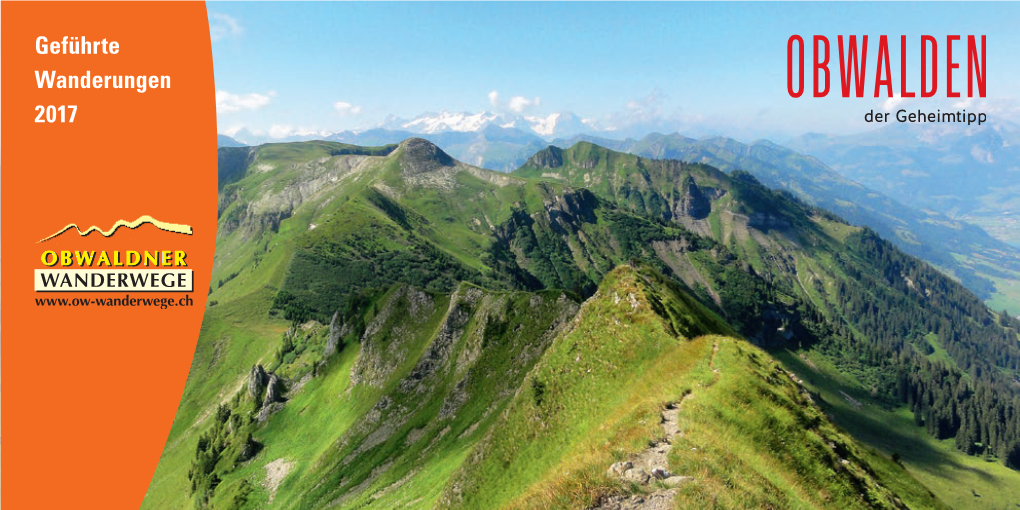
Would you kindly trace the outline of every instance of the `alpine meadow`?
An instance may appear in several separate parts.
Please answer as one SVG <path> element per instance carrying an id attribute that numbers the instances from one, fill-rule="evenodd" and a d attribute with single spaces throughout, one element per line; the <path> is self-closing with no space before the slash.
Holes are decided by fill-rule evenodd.
<path id="1" fill-rule="evenodd" d="M 865 227 L 856 226 L 742 170 L 620 153 L 586 141 L 538 150 L 517 170 L 505 174 L 464 164 L 424 139 L 411 138 L 378 148 L 314 141 L 219 148 L 218 239 L 210 299 L 180 407 L 142 508 L 724 508 L 1011 508 L 1020 503 L 1020 320 L 990 309 L 964 286 Z"/>

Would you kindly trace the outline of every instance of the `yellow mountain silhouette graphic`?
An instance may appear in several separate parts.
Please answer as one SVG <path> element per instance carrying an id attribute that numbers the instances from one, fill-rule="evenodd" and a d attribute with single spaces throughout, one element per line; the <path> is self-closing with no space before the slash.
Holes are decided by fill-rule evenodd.
<path id="1" fill-rule="evenodd" d="M 69 224 L 55 233 L 37 242 L 37 244 L 50 240 L 57 237 L 72 228 L 78 231 L 80 236 L 86 236 L 95 231 L 106 237 L 112 236 L 119 228 L 124 227 L 132 229 L 147 223 L 166 231 L 188 235 L 192 235 L 192 227 L 188 225 L 163 222 L 147 215 L 143 215 L 134 221 L 118 220 L 108 231 L 104 231 L 96 226 L 92 226 L 83 232 L 75 223 Z"/>

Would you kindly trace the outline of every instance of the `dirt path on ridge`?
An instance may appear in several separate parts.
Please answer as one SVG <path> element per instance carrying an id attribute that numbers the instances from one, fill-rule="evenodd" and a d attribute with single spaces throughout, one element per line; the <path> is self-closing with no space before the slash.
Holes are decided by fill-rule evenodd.
<path id="1" fill-rule="evenodd" d="M 673 501 L 681 485 L 693 481 L 693 477 L 676 475 L 668 471 L 668 457 L 674 439 L 683 436 L 683 432 L 679 429 L 678 420 L 683 403 L 693 396 L 694 389 L 684 394 L 677 402 L 669 403 L 662 412 L 663 437 L 653 443 L 646 449 L 632 456 L 630 460 L 614 463 L 608 470 L 609 476 L 642 486 L 656 489 L 646 494 L 622 495 L 609 496 L 591 510 L 667 510 L 673 508 Z M 713 374 L 712 380 L 703 387 L 711 387 L 719 380 L 720 372 L 715 365 L 715 358 L 718 351 L 720 340 L 715 340 L 709 360 L 709 367 Z"/>

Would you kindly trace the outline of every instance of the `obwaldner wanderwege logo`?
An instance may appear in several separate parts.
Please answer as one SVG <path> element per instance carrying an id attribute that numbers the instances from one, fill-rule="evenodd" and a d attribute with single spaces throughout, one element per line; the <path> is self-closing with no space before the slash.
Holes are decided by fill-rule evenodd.
<path id="1" fill-rule="evenodd" d="M 180 250 L 146 251 L 125 250 L 99 251 L 67 250 L 42 250 L 41 261 L 47 269 L 35 269 L 34 290 L 38 292 L 162 292 L 194 292 L 194 271 L 187 268 L 187 254 Z M 128 293 L 122 297 L 78 298 L 35 298 L 38 306 L 158 306 L 162 308 L 193 305 L 191 296 L 179 298 L 132 298 Z M 143 216 L 132 222 L 119 220 L 107 232 L 93 226 L 83 231 L 72 223 L 37 243 L 43 244 L 74 229 L 81 237 L 96 233 L 110 238 L 121 227 L 133 229 L 145 224 L 150 224 L 161 230 L 177 234 L 192 235 L 192 228 L 187 225 L 162 222 L 150 216 Z"/>

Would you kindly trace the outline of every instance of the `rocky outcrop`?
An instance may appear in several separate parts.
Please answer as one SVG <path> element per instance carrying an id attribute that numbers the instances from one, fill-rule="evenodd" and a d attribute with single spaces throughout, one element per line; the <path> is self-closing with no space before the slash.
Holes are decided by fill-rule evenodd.
<path id="1" fill-rule="evenodd" d="M 281 410 L 285 407 L 284 403 L 277 402 L 262 407 L 256 415 L 257 422 L 261 424 L 266 422 L 272 415 Z"/>
<path id="2" fill-rule="evenodd" d="M 453 167 L 455 163 L 452 157 L 447 154 L 434 144 L 424 139 L 418 138 L 411 138 L 401 143 L 403 151 L 400 164 L 404 177 L 433 172 L 445 168 Z"/>
<path id="3" fill-rule="evenodd" d="M 259 398 L 269 379 L 267 374 L 261 365 L 256 365 L 251 368 L 249 373 L 247 385 L 248 396 L 253 399 Z"/>
<path id="4" fill-rule="evenodd" d="M 282 380 L 275 374 L 271 374 L 269 378 L 262 406 L 267 408 L 270 404 L 278 402 L 282 400 L 283 386 Z"/>
<path id="5" fill-rule="evenodd" d="M 336 352 L 340 339 L 342 335 L 341 332 L 343 324 L 343 320 L 341 318 L 338 325 L 339 311 L 336 311 L 332 317 L 329 327 L 329 331 L 323 357 L 327 359 Z"/>
<path id="6" fill-rule="evenodd" d="M 783 229 L 788 228 L 792 225 L 787 219 L 770 213 L 756 212 L 748 216 L 748 226 L 760 230 L 767 231 L 771 229 Z"/>
<path id="7" fill-rule="evenodd" d="M 481 290 L 469 286 L 463 293 L 460 289 L 453 294 L 447 315 L 442 324 L 435 340 L 431 344 L 414 367 L 408 377 L 400 382 L 400 390 L 406 393 L 416 392 L 421 393 L 429 389 L 428 383 L 440 369 L 446 366 L 454 349 L 456 343 L 463 333 L 471 316 L 472 309 L 475 304 L 482 296 Z"/>
<path id="8" fill-rule="evenodd" d="M 646 495 L 642 494 L 634 495 L 617 495 L 609 496 L 604 499 L 597 505 L 592 508 L 596 510 L 671 510 L 675 507 L 673 501 L 679 491 L 676 488 L 667 490 L 654 492 Z"/>
<path id="9" fill-rule="evenodd" d="M 569 193 L 565 193 L 561 196 L 555 196 L 545 201 L 543 205 L 549 220 L 550 226 L 561 234 L 574 231 L 580 228 L 580 223 L 593 223 L 597 221 L 595 210 L 598 205 L 598 200 L 594 194 L 586 189 L 579 189 Z"/>
<path id="10" fill-rule="evenodd" d="M 538 152 L 528 159 L 526 166 L 532 166 L 540 168 L 549 169 L 558 168 L 563 166 L 563 150 L 554 146 L 550 146 Z"/>
<path id="11" fill-rule="evenodd" d="M 423 327 L 431 318 L 435 310 L 435 300 L 428 294 L 408 286 L 401 286 L 384 301 L 374 319 L 366 325 L 360 339 L 361 351 L 350 374 L 351 385 L 365 384 L 380 388 L 391 374 L 409 354 L 410 341 L 416 328 Z M 406 327 L 391 328 L 395 322 L 406 322 Z M 341 328 L 341 338 L 344 332 Z"/>
<path id="12" fill-rule="evenodd" d="M 696 219 L 703 219 L 707 217 L 711 210 L 711 201 L 707 194 L 696 184 L 692 177 L 688 175 L 684 180 L 681 191 L 680 199 L 676 205 L 674 213 L 678 216 L 689 217 Z"/>

